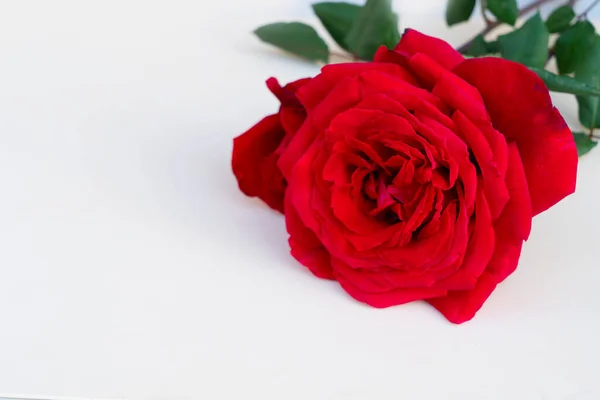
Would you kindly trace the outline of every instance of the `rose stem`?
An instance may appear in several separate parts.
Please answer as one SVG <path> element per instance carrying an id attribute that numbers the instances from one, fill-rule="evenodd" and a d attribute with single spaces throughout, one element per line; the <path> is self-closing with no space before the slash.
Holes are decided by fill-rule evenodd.
<path id="1" fill-rule="evenodd" d="M 600 3 L 600 0 L 595 0 L 588 8 L 579 15 L 576 17 L 579 19 L 584 19 L 586 18 L 588 13 L 597 5 Z"/>
<path id="2" fill-rule="evenodd" d="M 463 53 L 468 50 L 475 38 L 480 35 L 484 36 L 493 30 L 497 27 L 503 23 L 498 21 L 494 21 L 489 24 L 477 35 L 473 38 L 464 44 L 457 48 L 457 52 Z M 545 4 L 555 0 L 537 0 L 526 6 L 520 10 L 518 15 L 522 16 L 536 9 Z M 573 0 L 570 0 L 569 3 L 574 2 Z"/>
<path id="3" fill-rule="evenodd" d="M 354 61 L 356 60 L 356 58 L 349 54 L 341 52 L 331 51 L 329 53 L 330 58 L 332 56 L 333 56 L 349 60 Z"/>
<path id="4" fill-rule="evenodd" d="M 490 20 L 486 13 L 487 5 L 487 0 L 481 0 L 480 9 L 481 7 L 481 13 L 484 20 L 486 24 L 486 27 L 491 25 L 494 22 Z"/>

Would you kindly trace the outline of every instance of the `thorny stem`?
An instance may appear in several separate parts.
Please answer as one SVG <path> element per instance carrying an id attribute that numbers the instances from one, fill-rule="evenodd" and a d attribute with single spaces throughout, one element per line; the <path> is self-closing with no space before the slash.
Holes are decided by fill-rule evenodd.
<path id="1" fill-rule="evenodd" d="M 498 21 L 494 21 L 486 25 L 486 26 L 480 33 L 473 38 L 461 46 L 457 48 L 457 52 L 463 53 L 468 50 L 475 38 L 480 35 L 484 36 L 493 30 L 497 27 L 503 23 Z M 520 10 L 518 15 L 521 16 L 526 14 L 553 0 L 537 0 L 526 6 Z M 573 3 L 577 0 L 570 0 L 569 3 L 573 2 Z M 596 0 L 596 2 L 600 1 L 600 0 Z"/>

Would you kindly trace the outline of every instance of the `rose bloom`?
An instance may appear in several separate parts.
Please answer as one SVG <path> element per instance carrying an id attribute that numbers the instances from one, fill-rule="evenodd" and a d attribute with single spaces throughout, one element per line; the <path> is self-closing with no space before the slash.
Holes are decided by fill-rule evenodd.
<path id="1" fill-rule="evenodd" d="M 380 48 L 373 62 L 327 65 L 315 78 L 295 82 L 283 88 L 270 79 L 269 85 L 282 103 L 280 113 L 266 118 L 234 141 L 233 170 L 244 193 L 259 197 L 272 207 L 284 211 L 292 255 L 318 277 L 336 280 L 353 298 L 378 308 L 425 299 L 451 321 L 459 324 L 472 318 L 499 283 L 516 269 L 523 242 L 529 236 L 532 218 L 575 191 L 578 156 L 572 133 L 553 105 L 544 82 L 523 65 L 498 58 L 486 57 L 466 60 L 445 42 L 408 29 L 394 50 Z"/>
<path id="2" fill-rule="evenodd" d="M 283 205 L 286 182 L 276 164 L 280 155 L 287 146 L 292 137 L 303 123 L 306 117 L 305 109 L 300 103 L 295 94 L 297 90 L 310 80 L 309 78 L 301 79 L 291 83 L 282 88 L 276 79 L 272 78 L 267 81 L 267 85 L 273 94 L 277 97 L 281 104 L 279 112 L 266 117 L 244 134 L 234 139 L 234 144 L 232 160 L 232 168 L 238 180 L 240 189 L 248 196 L 260 198 L 273 209 L 283 212 Z"/>

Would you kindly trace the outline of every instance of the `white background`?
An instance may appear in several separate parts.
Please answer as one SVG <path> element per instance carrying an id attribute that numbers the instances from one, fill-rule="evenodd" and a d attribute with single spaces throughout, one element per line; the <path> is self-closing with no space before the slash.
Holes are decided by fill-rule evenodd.
<path id="1" fill-rule="evenodd" d="M 283 218 L 239 192 L 229 166 L 232 139 L 278 106 L 263 84 L 271 74 L 285 81 L 318 73 L 318 67 L 286 56 L 258 42 L 249 32 L 262 23 L 294 19 L 313 21 L 308 1 L 260 0 L 177 1 L 107 0 L 1 1 L 0 18 L 0 395 L 81 398 L 182 399 L 465 399 L 590 400 L 600 398 L 600 269 L 598 243 L 600 236 L 600 148 L 581 159 L 577 193 L 535 220 L 531 238 L 525 247 L 518 271 L 499 287 L 473 321 L 458 326 L 450 324 L 435 310 L 422 302 L 378 311 L 353 300 L 334 283 L 315 278 L 289 256 Z M 479 19 L 449 32 L 442 22 L 443 0 L 396 1 L 402 24 L 445 37 L 456 46 L 482 27 Z M 572 127 L 577 127 L 575 102 L 571 96 L 556 96 L 557 104 Z"/>

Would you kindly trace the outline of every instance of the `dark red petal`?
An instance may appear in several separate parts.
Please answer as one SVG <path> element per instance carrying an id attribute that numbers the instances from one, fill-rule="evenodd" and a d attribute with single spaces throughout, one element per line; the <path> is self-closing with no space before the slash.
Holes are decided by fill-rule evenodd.
<path id="1" fill-rule="evenodd" d="M 473 152 L 481 170 L 483 177 L 484 190 L 490 209 L 493 220 L 498 218 L 509 199 L 509 194 L 506 185 L 505 178 L 500 172 L 489 144 L 485 137 L 475 124 L 471 121 L 459 109 L 453 114 L 453 119 L 457 125 L 458 131 Z"/>
<path id="2" fill-rule="evenodd" d="M 314 78 L 298 90 L 297 96 L 307 110 L 311 110 L 323 100 L 336 85 L 346 78 L 354 77 L 366 71 L 377 71 L 392 75 L 412 85 L 416 85 L 416 81 L 410 72 L 398 65 L 386 63 L 369 62 L 371 63 L 349 63 L 333 64 L 327 65 L 322 68 L 321 73 Z"/>
<path id="3" fill-rule="evenodd" d="M 361 269 L 353 268 L 344 262 L 334 257 L 332 259 L 332 267 L 335 271 L 336 277 L 342 276 L 360 291 L 370 293 L 379 293 L 401 288 L 408 289 L 418 287 L 432 287 L 435 282 L 434 277 L 417 270 L 409 271 L 398 270 L 387 267 L 380 267 L 376 269 Z"/>
<path id="4" fill-rule="evenodd" d="M 306 113 L 303 108 L 291 107 L 281 107 L 279 115 L 281 124 L 286 133 L 286 140 L 282 141 L 282 143 L 285 143 L 285 148 L 292 138 L 302 125 L 306 118 Z"/>
<path id="5" fill-rule="evenodd" d="M 429 300 L 429 302 L 454 323 L 462 323 L 472 318 L 494 289 L 497 283 L 501 282 L 516 269 L 521 252 L 522 242 L 528 236 L 531 226 L 531 206 L 528 195 L 527 184 L 516 144 L 510 143 L 508 149 L 508 167 L 506 177 L 507 185 L 510 195 L 510 199 L 500 217 L 495 223 L 496 237 L 494 253 L 482 276 L 473 290 L 449 291 L 447 296 Z"/>
<path id="6" fill-rule="evenodd" d="M 312 78 L 302 78 L 295 81 L 293 81 L 289 83 L 284 86 L 284 89 L 292 91 L 294 93 L 296 93 L 299 88 L 300 88 L 309 82 Z"/>
<path id="7" fill-rule="evenodd" d="M 449 321 L 458 324 L 468 321 L 474 317 L 476 313 L 481 307 L 496 287 L 497 281 L 487 270 L 479 279 L 474 289 L 463 291 L 449 291 L 446 296 L 429 299 L 428 302 L 444 315 Z"/>
<path id="8" fill-rule="evenodd" d="M 440 39 L 425 35 L 413 29 L 406 29 L 399 43 L 394 50 L 399 52 L 403 52 L 412 55 L 418 53 L 422 53 L 427 55 L 436 61 L 442 66 L 447 69 L 452 69 L 457 65 L 464 61 L 464 57 L 446 42 Z"/>
<path id="9" fill-rule="evenodd" d="M 315 276 L 326 279 L 334 279 L 331 267 L 329 254 L 314 233 L 303 224 L 288 196 L 286 196 L 285 205 L 286 211 L 285 215 L 286 221 L 286 227 L 289 234 L 289 242 L 292 256 L 311 271 Z"/>
<path id="10" fill-rule="evenodd" d="M 464 189 L 464 196 L 463 200 L 470 214 L 473 208 L 476 196 L 477 188 L 477 175 L 475 166 L 470 162 L 468 149 L 463 140 L 458 137 L 454 131 L 449 129 L 435 120 L 426 116 L 416 113 L 416 115 L 423 123 L 419 130 L 438 148 L 444 148 L 448 150 L 448 156 L 452 158 L 452 162 L 456 163 L 458 167 L 458 173 Z"/>
<path id="11" fill-rule="evenodd" d="M 491 259 L 494 252 L 495 236 L 489 208 L 481 189 L 480 189 L 477 195 L 475 222 L 475 227 L 470 239 L 463 263 L 458 271 L 454 274 L 436 283 L 435 287 L 451 290 L 464 290 L 474 288 L 479 278 L 486 268 Z"/>
<path id="12" fill-rule="evenodd" d="M 451 204 L 442 211 L 439 230 L 434 234 L 424 239 L 411 241 L 404 246 L 395 246 L 379 249 L 377 256 L 380 265 L 410 269 L 418 269 L 422 270 L 436 266 L 441 263 L 446 266 L 452 263 L 465 252 L 467 244 L 467 229 L 468 217 L 463 206 L 458 211 L 456 206 Z M 343 255 L 338 257 L 343 259 Z"/>
<path id="13" fill-rule="evenodd" d="M 500 239 L 496 245 L 496 249 L 493 257 L 486 271 L 493 275 L 497 283 L 500 283 L 516 270 L 520 256 L 522 247 L 522 242 L 519 244 L 514 244 L 500 238 Z"/>
<path id="14" fill-rule="evenodd" d="M 313 142 L 318 134 L 318 130 L 313 125 L 310 120 L 306 120 L 291 139 L 287 147 L 282 151 L 277 164 L 284 177 L 289 181 L 293 168 L 296 163 L 303 155 Z"/>
<path id="15" fill-rule="evenodd" d="M 494 57 L 467 59 L 452 71 L 477 88 L 483 97 L 495 128 L 505 135 L 508 141 L 516 141 L 527 178 L 532 204 L 533 214 L 537 215 L 575 191 L 577 164 L 577 151 L 572 134 L 561 115 L 552 105 L 548 91 L 542 80 L 534 73 L 520 64 Z"/>
<path id="16" fill-rule="evenodd" d="M 521 159 L 517 147 L 514 143 L 510 143 L 508 149 L 508 166 L 506 176 L 506 182 L 510 198 L 501 215 L 495 223 L 494 226 L 499 237 L 516 245 L 520 245 L 523 240 L 527 240 L 531 229 L 532 217 L 532 209 L 527 182 Z"/>
<path id="17" fill-rule="evenodd" d="M 483 108 L 483 100 L 477 89 L 442 66 L 428 55 L 421 53 L 417 53 L 409 58 L 410 69 L 420 78 L 420 82 L 424 83 L 429 89 L 433 88 L 437 83 L 450 89 L 451 92 L 459 93 L 462 99 L 464 97 L 472 103 L 473 100 Z M 440 91 L 439 87 L 437 90 Z"/>
<path id="18" fill-rule="evenodd" d="M 357 234 L 362 235 L 377 234 L 382 232 L 387 227 L 384 223 L 377 220 L 368 215 L 364 210 L 359 209 L 358 204 L 350 195 L 351 188 L 347 188 L 333 187 L 331 195 L 331 205 L 332 211 L 335 216 L 348 230 Z"/>
<path id="19" fill-rule="evenodd" d="M 335 267 L 337 260 L 332 259 L 332 263 L 334 267 L 334 275 L 344 290 L 354 298 L 371 306 L 378 308 L 384 308 L 418 300 L 421 300 L 444 295 L 446 292 L 440 289 L 424 288 L 400 288 L 382 291 L 376 286 L 372 288 L 376 290 L 372 292 L 362 290 L 337 271 Z M 376 285 L 375 282 L 370 285 Z M 364 279 L 368 281 L 367 277 Z"/>
<path id="20" fill-rule="evenodd" d="M 277 157 L 273 154 L 280 144 L 285 134 L 280 122 L 279 116 L 277 114 L 266 117 L 243 134 L 234 139 L 232 159 L 232 168 L 242 192 L 251 197 L 259 197 L 273 209 L 283 212 L 283 206 L 284 184 L 283 177 L 276 165 Z"/>
<path id="21" fill-rule="evenodd" d="M 410 67 L 408 62 L 410 55 L 406 53 L 402 53 L 391 50 L 386 47 L 387 46 L 381 45 L 374 56 L 374 62 L 389 63 L 396 64 L 403 67 Z"/>
<path id="22" fill-rule="evenodd" d="M 301 107 L 300 103 L 296 96 L 296 92 L 299 88 L 303 86 L 311 80 L 311 78 L 305 78 L 294 81 L 282 87 L 281 86 L 276 78 L 272 77 L 265 82 L 270 91 L 277 97 L 283 107 Z"/>
<path id="23" fill-rule="evenodd" d="M 473 87 L 454 75 L 449 73 L 444 75 L 437 81 L 432 93 L 453 109 L 461 111 L 470 119 L 476 122 L 484 121 L 489 121 L 490 118 L 486 110 L 485 105 L 477 92 Z"/>

